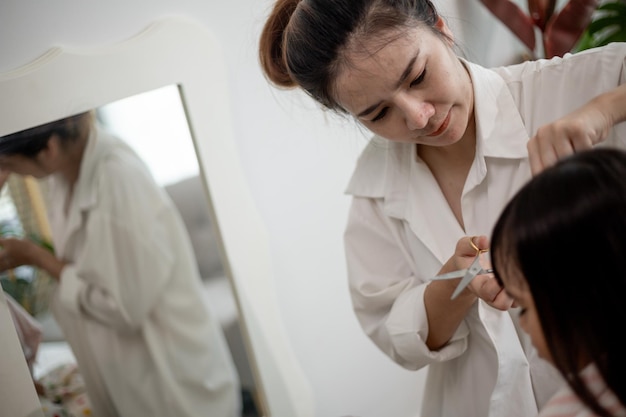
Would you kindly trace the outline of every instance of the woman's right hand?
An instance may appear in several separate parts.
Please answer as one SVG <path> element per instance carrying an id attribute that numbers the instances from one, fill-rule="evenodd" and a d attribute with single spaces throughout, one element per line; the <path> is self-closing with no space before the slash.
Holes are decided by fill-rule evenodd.
<path id="1" fill-rule="evenodd" d="M 492 307 L 500 310 L 505 311 L 512 307 L 513 301 L 502 287 L 498 283 L 493 273 L 478 275 L 471 281 L 465 291 L 469 291 Z M 454 257 L 458 265 L 464 265 L 458 269 L 468 267 L 477 254 L 475 247 L 481 250 L 488 251 L 489 247 L 489 242 L 487 236 L 476 236 L 472 237 L 468 236 L 462 238 L 458 241 Z M 484 270 L 491 267 L 488 256 L 486 256 L 487 265 L 483 265 Z M 467 254 L 471 254 L 469 258 Z"/>
<path id="2" fill-rule="evenodd" d="M 443 280 L 432 280 L 426 288 L 424 295 L 424 301 L 428 319 L 429 328 L 426 343 L 431 350 L 438 350 L 448 342 L 475 302 L 478 297 L 494 308 L 505 311 L 512 306 L 513 302 L 499 285 L 493 274 L 477 275 L 467 287 L 453 301 L 451 297 L 462 278 Z M 474 260 L 477 254 L 477 248 L 481 250 L 488 250 L 489 245 L 488 238 L 484 236 L 473 237 L 465 236 L 458 240 L 454 253 L 443 266 L 439 272 L 440 274 L 468 268 Z"/>

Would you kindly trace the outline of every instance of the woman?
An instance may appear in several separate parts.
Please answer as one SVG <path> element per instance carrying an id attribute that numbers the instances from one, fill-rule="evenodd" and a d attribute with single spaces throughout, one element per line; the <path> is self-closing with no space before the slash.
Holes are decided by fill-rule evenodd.
<path id="1" fill-rule="evenodd" d="M 626 153 L 613 149 L 594 149 L 563 160 L 544 171 L 521 189 L 506 207 L 496 224 L 492 238 L 492 254 L 495 276 L 520 308 L 518 314 L 521 327 L 528 333 L 540 356 L 555 365 L 570 385 L 554 396 L 541 411 L 540 416 L 600 416 L 607 417 L 626 416 L 626 383 L 623 376 L 626 371 L 626 357 L 614 323 L 623 323 L 626 319 L 626 304 L 623 299 L 626 288 L 626 215 Z"/>
<path id="2" fill-rule="evenodd" d="M 172 417 L 209 415 L 224 417 L 236 417 L 239 412 L 239 388 L 237 374 L 217 319 L 208 308 L 202 297 L 201 281 L 188 235 L 176 208 L 164 192 L 154 181 L 147 167 L 128 145 L 97 127 L 92 112 L 87 112 L 0 138 L 0 170 L 3 185 L 9 173 L 45 178 L 48 201 L 46 207 L 52 231 L 55 254 L 29 240 L 0 239 L 0 268 L 4 270 L 22 265 L 34 265 L 47 271 L 58 283 L 50 308 L 76 358 L 95 417 L 157 416 Z"/>
<path id="3" fill-rule="evenodd" d="M 468 267 L 479 249 L 487 249 L 490 231 L 501 209 L 517 189 L 532 176 L 560 158 L 600 143 L 623 146 L 626 114 L 626 45 L 618 44 L 563 58 L 488 70 L 459 57 L 455 53 L 452 33 L 429 0 L 276 0 L 260 38 L 260 60 L 268 81 L 281 88 L 299 87 L 327 109 L 350 115 L 375 135 L 361 157 L 346 191 L 353 197 L 344 240 L 353 307 L 365 332 L 382 351 L 405 368 L 417 370 L 429 366 L 422 411 L 422 417 L 521 417 L 535 414 L 561 381 L 538 356 L 508 310 L 514 303 L 490 275 L 478 275 L 459 297 L 450 300 L 458 280 L 429 281 L 438 273 Z"/>

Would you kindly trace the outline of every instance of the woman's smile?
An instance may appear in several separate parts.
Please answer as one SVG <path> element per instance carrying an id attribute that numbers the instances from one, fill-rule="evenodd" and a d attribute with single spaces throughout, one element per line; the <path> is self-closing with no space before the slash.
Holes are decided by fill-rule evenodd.
<path id="1" fill-rule="evenodd" d="M 449 111 L 445 118 L 437 130 L 425 136 L 433 137 L 438 136 L 443 133 L 446 129 L 449 123 L 451 114 L 451 111 Z"/>

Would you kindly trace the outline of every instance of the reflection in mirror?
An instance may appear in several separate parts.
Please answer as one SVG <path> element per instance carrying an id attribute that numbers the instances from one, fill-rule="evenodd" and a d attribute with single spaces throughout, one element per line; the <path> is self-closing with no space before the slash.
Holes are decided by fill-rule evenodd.
<path id="1" fill-rule="evenodd" d="M 142 159 L 156 183 L 173 203 L 183 222 L 190 241 L 198 272 L 193 276 L 199 280 L 202 295 L 211 316 L 216 318 L 233 360 L 241 394 L 240 405 L 242 416 L 251 417 L 258 416 L 257 391 L 244 345 L 237 306 L 222 260 L 222 251 L 213 224 L 208 195 L 200 171 L 194 145 L 177 86 L 171 85 L 114 102 L 100 107 L 94 113 L 100 126 L 107 131 L 124 140 Z M 50 277 L 44 268 L 23 265 L 3 272 L 1 276 L 3 289 L 20 303 L 40 324 L 43 331 L 43 340 L 38 349 L 32 372 L 35 379 L 50 382 L 55 378 L 75 377 L 70 380 L 76 384 L 85 373 L 95 371 L 91 369 L 72 368 L 76 358 L 66 336 L 70 336 L 67 326 L 58 326 L 48 305 L 48 299 L 54 299 L 55 279 Z M 63 242 L 57 229 L 49 226 L 42 195 L 56 198 L 46 180 L 36 181 L 30 176 L 11 175 L 0 196 L 0 233 L 4 236 L 28 237 L 54 250 L 54 243 Z M 103 356 L 114 357 L 109 353 L 103 353 L 116 345 L 111 343 L 102 351 L 103 340 L 96 342 L 71 335 L 72 346 L 83 357 Z M 173 344 L 173 339 L 163 338 L 163 332 L 149 331 L 140 338 L 160 347 Z M 156 367 L 160 364 L 131 358 L 142 350 L 129 349 L 123 353 L 131 363 L 150 363 Z M 184 318 L 176 327 L 190 329 L 198 314 Z M 184 363 L 185 358 L 179 358 L 191 374 L 195 368 L 203 369 L 200 363 Z M 88 317 L 97 325 L 107 326 L 108 317 Z M 116 204 L 137 206 L 142 201 L 115 201 Z M 162 300 L 155 303 L 156 310 L 163 309 L 170 303 Z M 109 381 L 112 374 L 109 369 L 100 369 L 96 372 L 109 374 L 101 380 Z M 150 294 L 135 294 L 131 304 L 141 304 L 139 298 Z M 42 399 L 59 393 L 42 390 Z M 142 274 L 142 268 L 149 269 L 149 265 L 140 265 L 136 275 Z M 99 277 L 98 268 L 94 266 L 91 272 L 95 277 Z M 102 366 L 102 360 L 84 367 Z M 182 298 L 176 301 L 186 304 L 192 300 Z M 86 355 L 82 350 L 93 348 L 93 352 Z M 176 242 L 178 247 L 186 247 L 184 242 Z M 67 402 L 68 410 L 77 404 Z M 166 240 L 175 240 L 175 236 L 165 236 Z M 99 259 L 94 265 L 102 266 L 103 262 Z M 112 200 L 121 198 L 113 192 Z M 154 286 L 158 285 L 158 277 L 149 277 L 155 279 Z M 82 378 L 87 382 L 95 383 L 93 379 Z M 170 369 L 174 364 L 170 363 L 163 368 Z M 138 391 L 144 387 L 129 387 Z M 159 317 L 158 312 L 147 314 Z M 157 395 L 158 389 L 153 389 L 153 395 Z M 79 339 L 87 344 L 76 343 Z M 170 362 L 177 358 L 167 357 Z M 104 334 L 96 328 L 95 333 Z M 167 299 L 167 292 L 161 296 Z M 160 400 L 153 398 L 155 404 Z"/>

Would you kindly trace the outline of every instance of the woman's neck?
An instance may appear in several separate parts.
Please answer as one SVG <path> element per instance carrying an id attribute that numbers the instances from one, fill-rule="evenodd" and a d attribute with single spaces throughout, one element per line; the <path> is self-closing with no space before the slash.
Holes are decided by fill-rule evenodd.
<path id="1" fill-rule="evenodd" d="M 474 124 L 472 116 L 472 122 L 461 139 L 454 144 L 443 147 L 423 146 L 418 146 L 417 150 L 420 157 L 427 165 L 438 184 L 441 191 L 451 209 L 461 228 L 465 230 L 461 201 L 462 195 L 466 180 L 474 159 L 476 150 L 476 137 Z"/>

